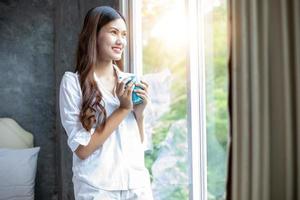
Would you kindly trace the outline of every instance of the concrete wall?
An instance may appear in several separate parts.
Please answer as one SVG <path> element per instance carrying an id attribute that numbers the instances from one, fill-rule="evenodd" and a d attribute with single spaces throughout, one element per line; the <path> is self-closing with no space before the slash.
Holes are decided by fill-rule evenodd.
<path id="1" fill-rule="evenodd" d="M 72 170 L 71 172 L 72 160 L 72 155 L 67 146 L 66 139 L 66 135 L 60 124 L 58 105 L 58 92 L 60 80 L 65 71 L 74 69 L 74 55 L 77 43 L 77 37 L 81 28 L 83 19 L 87 10 L 92 7 L 102 5 L 108 5 L 117 8 L 119 0 L 105 0 L 107 1 L 85 0 L 1 0 L 0 5 L 0 112 L 0 117 L 10 117 L 14 119 L 26 130 L 34 134 L 35 142 L 35 146 L 42 147 L 39 154 L 36 183 L 36 199 L 40 200 L 73 199 Z"/>
<path id="2" fill-rule="evenodd" d="M 35 146 L 41 146 L 38 162 L 36 185 L 36 199 L 55 199 L 57 196 L 57 191 L 55 185 L 56 177 L 55 164 L 55 136 L 54 138 L 56 114 L 55 90 L 54 53 L 54 46 L 53 42 L 54 36 L 54 31 L 53 26 L 54 18 L 53 0 L 35 1 L 34 0 L 26 1 L 8 0 L 0 2 L 0 79 L 0 117 L 10 117 L 14 119 L 26 130 L 33 134 Z"/>

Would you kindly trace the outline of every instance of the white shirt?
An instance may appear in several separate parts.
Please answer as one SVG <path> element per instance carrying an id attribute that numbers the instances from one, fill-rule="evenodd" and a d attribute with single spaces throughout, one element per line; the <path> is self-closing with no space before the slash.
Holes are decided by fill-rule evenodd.
<path id="1" fill-rule="evenodd" d="M 149 183 L 149 174 L 144 164 L 144 147 L 141 141 L 137 123 L 131 111 L 127 116 L 106 140 L 102 146 L 91 154 L 87 159 L 81 160 L 74 152 L 79 145 L 88 145 L 95 128 L 89 132 L 84 129 L 79 119 L 79 115 L 81 107 L 82 97 L 82 92 L 80 86 L 78 73 L 69 72 L 65 72 L 61 81 L 59 101 L 61 121 L 65 129 L 68 136 L 68 144 L 73 152 L 73 183 L 77 188 L 81 188 L 79 192 L 89 191 L 90 187 L 108 190 L 124 190 L 140 188 Z M 118 108 L 120 104 L 119 99 L 103 88 L 94 73 L 94 77 L 103 96 L 103 97 L 108 118 L 114 110 Z M 128 74 L 118 70 L 117 73 Z M 75 195 L 76 198 L 76 190 Z"/>

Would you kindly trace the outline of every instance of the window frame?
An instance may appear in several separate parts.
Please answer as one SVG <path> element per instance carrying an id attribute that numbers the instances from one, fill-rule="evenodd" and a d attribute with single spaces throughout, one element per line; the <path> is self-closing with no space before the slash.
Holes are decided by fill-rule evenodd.
<path id="1" fill-rule="evenodd" d="M 187 77 L 188 85 L 187 89 L 188 91 L 188 124 L 189 136 L 190 170 L 190 179 L 192 186 L 191 185 L 190 199 L 194 200 L 198 199 L 203 200 L 207 200 L 207 164 L 206 119 L 206 100 L 205 77 L 205 59 L 204 26 L 204 14 L 203 9 L 204 0 L 196 1 L 198 0 L 186 0 L 186 7 L 188 30 L 188 50 L 187 55 L 188 65 L 187 69 L 188 69 Z"/>
<path id="2" fill-rule="evenodd" d="M 119 0 L 120 11 L 126 19 L 128 32 L 129 32 L 127 40 L 127 45 L 124 52 L 124 60 L 123 58 L 124 66 L 124 71 L 130 72 L 134 73 L 138 75 L 142 75 L 142 62 L 143 58 L 142 57 L 142 45 L 142 37 L 141 30 L 142 32 L 141 21 L 141 15 L 140 11 L 141 9 L 142 1 L 138 0 Z M 131 25 L 135 23 L 135 26 Z"/>
<path id="3" fill-rule="evenodd" d="M 205 80 L 204 31 L 204 21 L 203 8 L 204 0 L 185 0 L 185 10 L 187 14 L 188 26 L 188 33 L 187 64 L 187 96 L 188 100 L 187 105 L 188 146 L 189 166 L 189 200 L 207 200 L 207 158 L 206 135 L 206 103 Z M 124 70 L 130 72 L 142 75 L 142 35 L 141 12 L 142 0 L 119 0 L 120 11 L 126 19 L 129 32 L 127 49 L 125 49 L 124 56 Z"/>

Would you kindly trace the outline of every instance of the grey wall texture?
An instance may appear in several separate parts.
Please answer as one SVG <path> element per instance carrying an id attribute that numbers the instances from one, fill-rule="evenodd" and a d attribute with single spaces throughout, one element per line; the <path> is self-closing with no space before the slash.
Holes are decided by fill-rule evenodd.
<path id="1" fill-rule="evenodd" d="M 66 71 L 73 71 L 75 66 L 74 57 L 76 49 L 78 37 L 86 11 L 92 7 L 103 5 L 108 5 L 118 9 L 119 0 L 48 0 L 0 0 L 0 7 L 0 117 L 9 117 L 14 119 L 26 130 L 33 134 L 35 146 L 41 146 L 38 161 L 35 194 L 37 200 L 74 199 L 72 180 L 72 154 L 67 145 L 67 137 L 61 125 L 59 116 L 58 103 L 59 86 L 62 75 Z"/>
<path id="2" fill-rule="evenodd" d="M 0 108 L 0 117 L 9 117 L 14 119 L 26 130 L 33 134 L 35 146 L 40 146 L 41 148 L 39 153 L 36 183 L 36 199 L 55 199 L 57 195 L 56 184 L 56 174 L 55 167 L 56 163 L 55 156 L 55 117 L 56 119 L 55 100 L 55 74 L 53 66 L 54 62 L 54 46 L 53 42 L 54 34 L 53 24 L 54 20 L 53 4 L 53 0 L 35 1 L 8 0 L 6 1 L 0 1 L 0 70 L 0 97 L 1 101 Z"/>

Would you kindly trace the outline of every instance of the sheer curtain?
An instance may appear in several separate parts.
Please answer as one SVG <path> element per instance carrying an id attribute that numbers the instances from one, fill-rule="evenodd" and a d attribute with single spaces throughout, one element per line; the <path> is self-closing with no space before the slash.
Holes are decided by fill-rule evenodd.
<path id="1" fill-rule="evenodd" d="M 230 51 L 229 66 L 230 82 L 229 107 L 231 119 L 227 193 L 227 200 L 293 200 L 300 199 L 300 0 L 228 0 L 230 39 Z"/>

